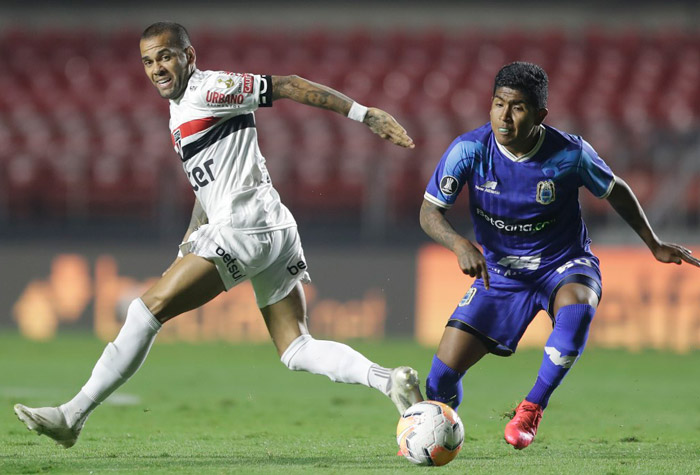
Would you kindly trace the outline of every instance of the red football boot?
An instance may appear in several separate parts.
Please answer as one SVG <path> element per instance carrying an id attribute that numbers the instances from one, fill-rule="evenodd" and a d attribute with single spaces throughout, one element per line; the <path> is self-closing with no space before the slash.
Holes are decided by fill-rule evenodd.
<path id="1" fill-rule="evenodd" d="M 524 399 L 516 408 L 514 417 L 506 424 L 504 437 L 506 441 L 517 449 L 523 449 L 530 445 L 535 436 L 542 417 L 543 409 L 540 405 L 532 403 Z"/>

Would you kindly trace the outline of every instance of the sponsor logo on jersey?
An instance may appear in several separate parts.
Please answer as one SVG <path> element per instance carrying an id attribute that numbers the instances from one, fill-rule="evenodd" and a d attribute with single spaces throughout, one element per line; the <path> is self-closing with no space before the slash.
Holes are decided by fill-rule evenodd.
<path id="1" fill-rule="evenodd" d="M 458 181 L 454 176 L 446 175 L 441 179 L 440 184 L 440 189 L 443 194 L 447 196 L 453 195 L 457 191 L 458 187 Z"/>
<path id="2" fill-rule="evenodd" d="M 234 93 L 228 94 L 223 94 L 219 92 L 209 90 L 206 94 L 206 101 L 208 105 L 213 106 L 235 104 L 243 104 L 245 97 L 243 94 Z"/>
<path id="3" fill-rule="evenodd" d="M 501 191 L 496 190 L 496 188 L 498 184 L 496 181 L 490 181 L 490 180 L 485 182 L 481 185 L 476 185 L 475 188 L 480 191 L 493 194 L 495 195 L 499 195 Z"/>
<path id="4" fill-rule="evenodd" d="M 235 80 L 231 77 L 219 77 L 216 82 L 216 87 L 221 89 L 232 88 L 235 84 Z"/>
<path id="5" fill-rule="evenodd" d="M 470 304 L 477 290 L 475 287 L 471 287 L 460 302 L 459 302 L 458 306 L 461 307 L 466 306 Z"/>
<path id="6" fill-rule="evenodd" d="M 543 205 L 547 205 L 551 203 L 555 200 L 555 183 L 551 180 L 547 180 L 545 181 L 541 181 L 537 183 L 536 200 L 537 202 Z"/>
<path id="7" fill-rule="evenodd" d="M 541 254 L 531 256 L 506 256 L 500 259 L 498 262 L 499 265 L 513 269 L 537 270 L 541 263 Z"/>
<path id="8" fill-rule="evenodd" d="M 249 74 L 244 74 L 243 77 L 242 88 L 242 92 L 245 93 L 249 94 L 253 92 L 253 76 Z"/>
<path id="9" fill-rule="evenodd" d="M 479 207 L 475 208 L 476 215 L 482 218 L 488 223 L 500 231 L 505 233 L 514 234 L 530 234 L 542 231 L 552 224 L 556 222 L 556 218 L 548 219 L 536 222 L 517 221 L 490 215 Z"/>
<path id="10" fill-rule="evenodd" d="M 231 254 L 227 252 L 220 247 L 217 246 L 216 253 L 221 259 L 226 268 L 235 282 L 245 277 L 240 266 L 240 264 L 237 258 L 231 256 Z"/>
<path id="11" fill-rule="evenodd" d="M 214 87 L 221 89 L 230 89 L 236 86 L 236 78 L 242 78 L 238 86 L 238 92 L 249 94 L 253 92 L 254 80 L 252 75 L 250 74 L 230 73 L 230 75 L 218 77 Z"/>
<path id="12" fill-rule="evenodd" d="M 301 260 L 296 263 L 288 266 L 287 265 L 287 269 L 290 274 L 294 276 L 301 272 L 305 271 L 306 267 L 307 269 L 306 263 L 302 260 Z"/>

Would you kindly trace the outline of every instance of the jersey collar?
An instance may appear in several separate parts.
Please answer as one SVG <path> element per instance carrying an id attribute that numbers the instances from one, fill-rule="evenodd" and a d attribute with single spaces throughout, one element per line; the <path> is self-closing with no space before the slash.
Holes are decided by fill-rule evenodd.
<path id="1" fill-rule="evenodd" d="M 545 130 L 544 126 L 540 123 L 539 128 L 540 134 L 537 142 L 533 148 L 526 154 L 520 157 L 517 157 L 496 141 L 495 141 L 498 148 L 505 157 L 514 162 L 523 162 L 527 161 L 533 157 L 540 149 L 545 137 Z"/>

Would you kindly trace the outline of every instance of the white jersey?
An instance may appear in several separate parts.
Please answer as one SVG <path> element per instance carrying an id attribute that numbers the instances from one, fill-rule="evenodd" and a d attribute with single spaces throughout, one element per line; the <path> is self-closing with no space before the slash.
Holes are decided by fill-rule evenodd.
<path id="1" fill-rule="evenodd" d="M 295 221 L 290 211 L 281 203 L 279 195 L 273 187 L 262 155 L 259 149 L 253 111 L 259 107 L 272 105 L 271 81 L 269 76 L 233 73 L 222 71 L 205 71 L 195 70 L 189 80 L 185 93 L 178 100 L 170 100 L 170 120 L 169 125 L 174 148 L 181 158 L 183 167 L 199 201 L 207 215 L 210 223 L 225 223 L 238 230 L 250 233 L 270 231 L 295 226 Z"/>

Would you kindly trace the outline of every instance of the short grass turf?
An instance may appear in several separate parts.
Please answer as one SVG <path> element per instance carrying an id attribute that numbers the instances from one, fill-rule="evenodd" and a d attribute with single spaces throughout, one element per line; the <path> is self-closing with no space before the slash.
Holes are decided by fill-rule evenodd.
<path id="1" fill-rule="evenodd" d="M 68 451 L 26 430 L 11 410 L 16 401 L 32 406 L 57 404 L 70 398 L 85 381 L 105 345 L 88 335 L 67 335 L 48 343 L 31 343 L 13 334 L 0 335 L 0 473 L 280 473 L 289 474 L 420 473 L 432 470 L 447 473 L 505 474 L 667 474 L 700 473 L 700 352 L 683 355 L 653 352 L 632 353 L 589 348 L 551 400 L 534 444 L 520 452 L 503 442 L 504 415 L 515 406 L 533 384 L 542 354 L 538 351 L 522 351 L 510 358 L 486 357 L 465 377 L 465 400 L 459 411 L 466 427 L 466 442 L 458 458 L 444 468 L 417 467 L 396 455 L 395 426 L 399 416 L 389 400 L 369 388 L 332 383 L 324 377 L 292 372 L 283 367 L 271 345 L 157 343 L 142 369 L 91 416 L 77 444 Z M 411 364 L 425 377 L 434 350 L 406 341 L 350 342 L 372 360 L 388 366 Z"/>

